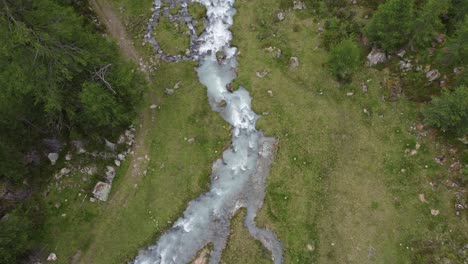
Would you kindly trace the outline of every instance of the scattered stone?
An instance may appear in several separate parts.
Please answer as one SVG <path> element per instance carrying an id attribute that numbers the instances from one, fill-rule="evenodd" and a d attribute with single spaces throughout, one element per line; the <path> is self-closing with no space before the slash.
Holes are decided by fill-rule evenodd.
<path id="1" fill-rule="evenodd" d="M 381 63 L 385 63 L 387 59 L 386 54 L 380 50 L 378 49 L 373 49 L 368 55 L 367 57 L 369 66 L 373 66 L 378 64 Z"/>
<path id="2" fill-rule="evenodd" d="M 304 2 L 300 1 L 296 0 L 298 1 L 293 1 L 293 9 L 296 10 L 301 10 L 306 9 L 306 6 Z"/>
<path id="3" fill-rule="evenodd" d="M 191 143 L 195 142 L 195 139 L 194 138 L 190 138 L 186 141 L 189 143 Z"/>
<path id="4" fill-rule="evenodd" d="M 440 211 L 435 209 L 431 209 L 431 215 L 435 216 L 439 215 Z"/>
<path id="5" fill-rule="evenodd" d="M 297 68 L 299 65 L 299 59 L 296 57 L 292 57 L 289 59 L 289 63 L 290 67 L 295 68 Z"/>
<path id="6" fill-rule="evenodd" d="M 308 245 L 306 246 L 308 251 L 312 251 L 311 252 L 315 250 L 315 249 L 314 245 L 310 244 L 306 244 Z"/>
<path id="7" fill-rule="evenodd" d="M 106 147 L 107 147 L 112 150 L 115 150 L 116 146 L 117 145 L 111 142 L 106 139 L 104 139 Z"/>
<path id="8" fill-rule="evenodd" d="M 453 73 L 456 75 L 459 75 L 463 70 L 463 68 L 461 67 L 457 67 L 453 69 Z"/>
<path id="9" fill-rule="evenodd" d="M 99 200 L 104 201 L 104 202 L 107 201 L 109 194 L 111 190 L 111 185 L 108 183 L 103 182 L 99 181 L 95 186 L 92 193 L 93 193 L 94 197 Z"/>
<path id="10" fill-rule="evenodd" d="M 413 149 L 412 151 L 411 149 L 410 156 L 413 156 L 417 154 L 417 150 Z"/>
<path id="11" fill-rule="evenodd" d="M 438 157 L 434 158 L 434 159 L 438 164 L 442 165 L 444 163 L 445 159 L 445 157 L 443 156 Z"/>
<path id="12" fill-rule="evenodd" d="M 274 57 L 278 58 L 280 57 L 282 53 L 281 49 L 278 49 L 280 48 L 269 46 L 271 47 L 265 48 L 265 52 L 266 51 L 273 54 L 274 56 Z"/>
<path id="13" fill-rule="evenodd" d="M 376 248 L 372 247 L 372 245 L 369 245 L 368 252 L 368 259 L 372 258 L 375 254 L 375 249 Z"/>
<path id="14" fill-rule="evenodd" d="M 437 69 L 433 69 L 435 70 L 428 71 L 426 75 L 427 78 L 429 82 L 431 82 L 435 81 L 439 79 L 441 75 L 439 71 Z"/>
<path id="15" fill-rule="evenodd" d="M 427 203 L 427 199 L 426 201 L 424 193 L 421 193 L 420 192 L 419 197 L 420 202 L 425 203 Z"/>
<path id="16" fill-rule="evenodd" d="M 170 95 L 171 95 L 175 92 L 173 91 L 175 90 L 171 89 L 166 88 L 165 90 L 165 94 Z"/>
<path id="17" fill-rule="evenodd" d="M 56 254 L 52 252 L 52 254 L 51 252 L 47 258 L 47 261 L 56 261 L 57 259 L 57 258 Z"/>
<path id="18" fill-rule="evenodd" d="M 156 109 L 157 107 L 157 105 L 156 104 L 152 104 L 150 107 L 150 109 Z"/>
<path id="19" fill-rule="evenodd" d="M 266 111 L 261 114 L 264 116 L 268 116 L 269 114 L 270 113 Z"/>
<path id="20" fill-rule="evenodd" d="M 82 141 L 76 140 L 71 142 L 72 144 L 76 150 L 77 154 L 81 154 L 86 153 L 86 149 L 85 151 L 84 146 L 85 145 Z"/>
<path id="21" fill-rule="evenodd" d="M 270 90 L 268 90 L 267 93 L 271 96 L 273 96 L 273 92 Z"/>
<path id="22" fill-rule="evenodd" d="M 50 153 L 48 154 L 48 158 L 51 162 L 51 165 L 55 165 L 57 160 L 58 160 L 59 156 L 59 154 L 57 153 Z"/>
<path id="23" fill-rule="evenodd" d="M 120 144 L 124 144 L 126 140 L 126 136 L 123 134 L 121 136 L 120 134 L 119 141 L 118 139 L 117 144 L 122 145 Z"/>
<path id="24" fill-rule="evenodd" d="M 362 82 L 361 87 L 363 93 L 367 93 L 368 91 L 368 87 L 366 83 Z"/>
<path id="25" fill-rule="evenodd" d="M 88 175 L 93 175 L 97 172 L 97 168 L 94 166 L 87 166 L 80 170 L 82 173 L 86 173 Z"/>
<path id="26" fill-rule="evenodd" d="M 318 30 L 320 33 L 324 31 L 324 27 L 322 26 L 321 25 L 318 29 Z"/>
<path id="27" fill-rule="evenodd" d="M 276 18 L 280 21 L 283 21 L 285 18 L 285 13 L 281 11 L 279 12 L 278 12 L 276 16 L 278 17 Z"/>
<path id="28" fill-rule="evenodd" d="M 349 97 L 354 95 L 354 92 L 348 92 L 346 95 Z"/>
<path id="29" fill-rule="evenodd" d="M 404 71 L 408 71 L 412 69 L 413 66 L 412 65 L 410 62 L 401 61 L 399 62 L 400 68 L 400 69 Z"/>
<path id="30" fill-rule="evenodd" d="M 96 200 L 94 197 L 90 197 L 89 201 L 93 203 L 97 201 Z"/>
<path id="31" fill-rule="evenodd" d="M 116 159 L 117 160 L 114 160 L 115 165 L 118 167 L 120 167 L 121 163 L 121 161 Z"/>
<path id="32" fill-rule="evenodd" d="M 110 183 L 112 183 L 113 179 L 115 178 L 116 174 L 115 168 L 111 166 L 106 166 L 107 171 L 106 172 L 106 180 Z"/>
<path id="33" fill-rule="evenodd" d="M 419 143 L 416 143 L 415 148 L 417 150 L 419 150 L 421 146 Z"/>
<path id="34" fill-rule="evenodd" d="M 117 156 L 120 161 L 121 161 L 125 160 L 126 156 L 125 155 L 121 153 L 122 154 L 118 154 Z"/>
<path id="35" fill-rule="evenodd" d="M 179 89 L 180 87 L 181 81 L 179 81 L 174 85 L 173 89 Z"/>
<path id="36" fill-rule="evenodd" d="M 72 158 L 72 154 L 71 153 L 67 153 L 65 156 L 65 160 L 68 161 L 70 161 Z"/>
<path id="37" fill-rule="evenodd" d="M 65 176 L 66 176 L 72 171 L 68 168 L 63 168 L 54 176 L 56 180 L 58 180 Z"/>
<path id="38" fill-rule="evenodd" d="M 462 168 L 462 164 L 458 161 L 456 162 L 455 162 L 450 165 L 450 169 L 453 170 L 460 170 Z"/>
<path id="39" fill-rule="evenodd" d="M 269 73 L 270 72 L 266 70 L 262 70 L 264 71 L 258 72 L 257 70 L 256 75 L 258 78 L 262 78 L 266 77 Z"/>
<path id="40" fill-rule="evenodd" d="M 406 52 L 406 50 L 402 49 L 397 53 L 397 55 L 398 57 L 403 58 L 405 56 Z"/>

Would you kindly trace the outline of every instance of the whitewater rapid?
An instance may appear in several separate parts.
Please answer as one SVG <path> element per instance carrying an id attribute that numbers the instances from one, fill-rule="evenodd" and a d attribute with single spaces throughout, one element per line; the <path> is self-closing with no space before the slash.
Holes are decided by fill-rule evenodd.
<path id="1" fill-rule="evenodd" d="M 227 88 L 236 76 L 235 70 L 238 64 L 236 59 L 237 49 L 229 45 L 233 34 L 228 30 L 233 23 L 233 17 L 236 11 L 233 6 L 235 0 L 197 0 L 207 8 L 207 21 L 205 31 L 197 40 L 196 53 L 200 65 L 196 69 L 200 82 L 206 87 L 210 104 L 213 110 L 219 112 L 222 116 L 232 127 L 232 142 L 231 147 L 225 150 L 221 158 L 214 162 L 212 170 L 210 191 L 203 194 L 189 203 L 182 217 L 178 219 L 170 229 L 162 235 L 154 246 L 140 252 L 133 262 L 140 264 L 159 263 L 163 264 L 174 263 L 188 263 L 194 259 L 199 251 L 211 243 L 212 247 L 209 263 L 219 263 L 229 235 L 231 219 L 239 208 L 247 208 L 247 215 L 244 220 L 244 224 L 252 236 L 260 241 L 272 254 L 272 258 L 276 264 L 282 263 L 282 249 L 281 244 L 272 232 L 256 227 L 254 221 L 257 211 L 262 207 L 265 193 L 265 179 L 269 172 L 275 149 L 275 139 L 264 136 L 262 132 L 256 130 L 256 122 L 259 116 L 251 110 L 251 98 L 247 90 L 241 87 L 235 91 L 230 92 Z M 215 55 L 220 52 L 224 55 L 222 61 Z M 161 0 L 155 0 L 155 7 L 161 6 Z"/>

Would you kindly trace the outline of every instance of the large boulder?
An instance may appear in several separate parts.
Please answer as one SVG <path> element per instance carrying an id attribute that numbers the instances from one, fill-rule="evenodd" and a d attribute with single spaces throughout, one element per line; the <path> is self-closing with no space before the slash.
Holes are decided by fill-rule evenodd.
<path id="1" fill-rule="evenodd" d="M 387 59 L 387 57 L 385 53 L 378 49 L 373 49 L 368 55 L 367 57 L 369 66 L 373 66 L 378 64 L 381 63 L 385 63 Z"/>
<path id="2" fill-rule="evenodd" d="M 107 201 L 108 198 L 111 190 L 111 184 L 99 181 L 95 186 L 92 193 L 95 198 L 100 200 L 101 201 Z"/>

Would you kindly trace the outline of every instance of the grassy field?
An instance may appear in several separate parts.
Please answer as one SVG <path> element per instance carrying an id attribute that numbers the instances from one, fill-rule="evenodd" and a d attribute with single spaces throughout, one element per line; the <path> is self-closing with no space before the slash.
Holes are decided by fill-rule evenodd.
<path id="1" fill-rule="evenodd" d="M 384 102 L 381 97 L 389 92 L 380 86 L 389 77 L 387 72 L 363 67 L 355 76 L 351 84 L 339 85 L 326 70 L 327 53 L 320 47 L 319 22 L 304 11 L 287 11 L 285 21 L 278 22 L 275 18 L 280 6 L 280 0 L 236 0 L 238 10 L 232 30 L 234 35 L 233 45 L 239 47 L 239 76 L 234 83 L 246 87 L 252 94 L 254 111 L 264 114 L 257 126 L 280 141 L 278 153 L 269 176 L 265 204 L 257 219 L 258 225 L 274 231 L 283 243 L 286 263 L 427 263 L 428 258 L 462 260 L 456 252 L 466 243 L 467 215 L 456 216 L 453 205 L 454 193 L 444 184 L 450 176 L 446 164 L 442 166 L 433 161 L 435 156 L 446 155 L 448 160 L 455 158 L 442 143 L 414 128 L 417 121 L 416 106 L 403 99 Z M 121 263 L 135 255 L 138 250 L 151 244 L 179 217 L 189 201 L 208 188 L 211 165 L 229 142 L 229 127 L 208 106 L 205 89 L 197 82 L 193 63 L 162 64 L 152 77 L 154 84 L 151 88 L 161 107 L 156 110 L 153 130 L 146 136 L 151 152 L 147 175 L 135 186 L 133 179 L 118 178 L 112 193 L 128 193 L 126 200 L 104 204 L 82 203 L 77 190 L 70 194 L 69 205 L 50 216 L 50 230 L 46 231 L 47 249 L 57 252 L 59 263 L 68 263 L 81 250 L 80 263 Z M 258 242 L 252 239 L 242 225 L 243 210 L 233 219 L 232 232 L 222 263 L 271 263 L 270 256 Z M 149 17 L 151 1 L 117 0 L 116 9 L 123 7 L 122 16 L 131 33 L 135 34 L 135 43 L 141 40 L 141 27 Z M 282 54 L 278 59 L 264 49 L 271 46 L 281 48 Z M 164 89 L 173 87 L 179 80 L 182 86 L 172 95 L 164 95 Z M 288 61 L 291 56 L 299 57 L 299 68 L 290 68 Z M 255 76 L 255 71 L 269 70 L 269 74 L 262 79 Z M 361 93 L 360 86 L 363 81 L 369 86 L 369 93 Z M 54 201 L 65 197 L 63 193 L 50 198 L 51 208 Z M 137 45 L 143 55 L 149 53 L 148 48 Z M 431 209 L 441 210 L 438 216 L 431 216 Z M 427 202 L 422 202 L 417 198 L 423 193 Z M 123 175 L 128 168 L 124 166 L 117 175 Z M 417 149 L 417 154 L 409 155 L 408 150 Z M 195 143 L 187 143 L 187 138 L 195 138 Z M 65 220 L 59 217 L 66 212 Z"/>

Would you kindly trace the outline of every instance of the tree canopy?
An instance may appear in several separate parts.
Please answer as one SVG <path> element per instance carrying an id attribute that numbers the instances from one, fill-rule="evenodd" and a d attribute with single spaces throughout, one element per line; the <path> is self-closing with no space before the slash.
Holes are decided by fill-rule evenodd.
<path id="1" fill-rule="evenodd" d="M 144 89 L 144 80 L 133 66 L 119 57 L 117 47 L 114 43 L 102 37 L 95 26 L 79 15 L 67 1 L 51 0 L 2 0 L 0 7 L 0 32 L 2 39 L 0 46 L 0 113 L 2 117 L 0 121 L 0 161 L 0 177 L 12 180 L 21 179 L 27 171 L 23 156 L 44 137 L 63 137 L 73 131 L 86 135 L 97 133 L 110 133 L 117 128 L 128 125 L 136 113 L 136 107 Z M 99 71 L 106 67 L 105 73 Z"/>
<path id="2" fill-rule="evenodd" d="M 372 19 L 365 30 L 366 34 L 370 41 L 388 52 L 396 50 L 406 43 L 412 31 L 413 15 L 413 0 L 390 0 L 379 6 Z"/>

